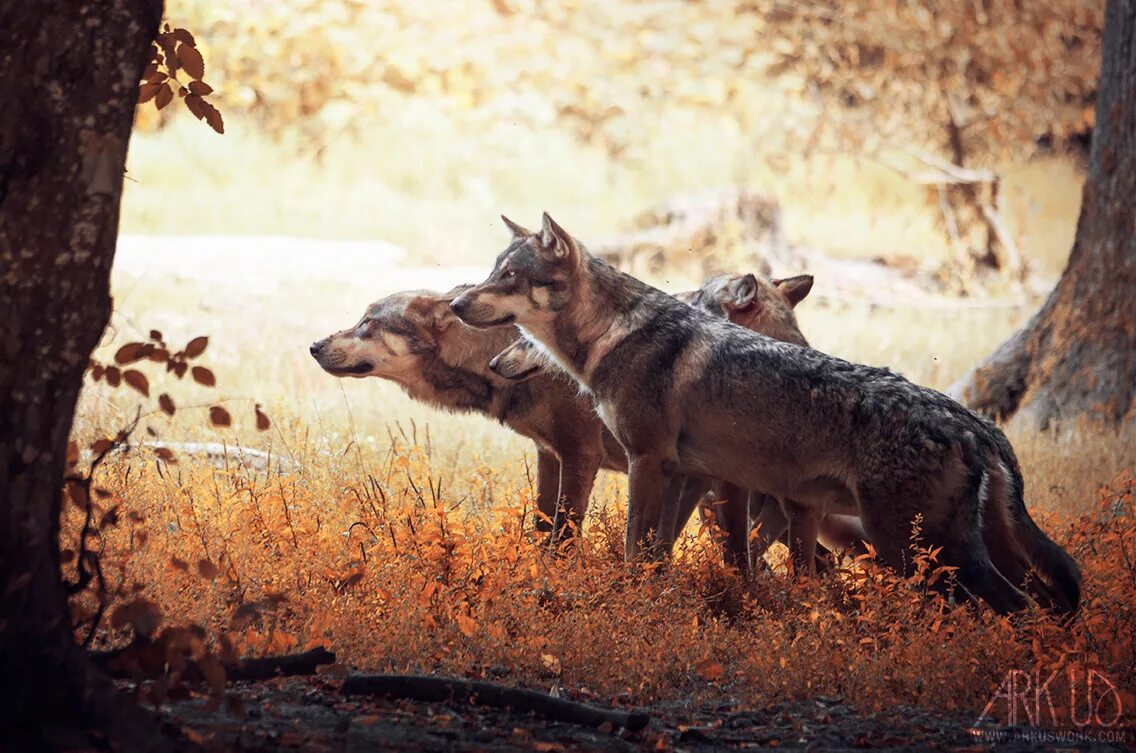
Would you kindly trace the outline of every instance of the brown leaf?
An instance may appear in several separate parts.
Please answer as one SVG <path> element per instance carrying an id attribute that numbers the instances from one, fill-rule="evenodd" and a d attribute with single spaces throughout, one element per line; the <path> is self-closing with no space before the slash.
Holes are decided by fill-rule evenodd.
<path id="1" fill-rule="evenodd" d="M 155 105 L 160 111 L 172 101 L 174 93 L 168 81 L 159 86 L 159 89 L 155 96 Z"/>
<path id="2" fill-rule="evenodd" d="M 169 33 L 172 39 L 187 45 L 195 46 L 195 40 L 192 34 L 187 30 L 181 27 L 172 29 Z"/>
<path id="3" fill-rule="evenodd" d="M 142 83 L 139 88 L 139 95 L 137 100 L 137 104 L 143 104 L 154 98 L 158 93 L 162 85 L 161 83 Z"/>
<path id="4" fill-rule="evenodd" d="M 196 118 L 200 120 L 204 118 L 204 114 L 203 101 L 199 95 L 191 94 L 185 97 L 185 105 Z"/>
<path id="5" fill-rule="evenodd" d="M 171 557 L 169 564 L 174 569 L 181 571 L 188 571 L 188 563 L 180 558 L 175 557 Z"/>
<path id="6" fill-rule="evenodd" d="M 197 564 L 197 571 L 200 576 L 209 580 L 215 579 L 219 573 L 219 568 L 214 563 L 207 559 L 201 557 Z"/>
<path id="7" fill-rule="evenodd" d="M 117 367 L 111 366 L 106 368 L 105 378 L 110 386 L 117 388 L 121 382 L 121 372 Z"/>
<path id="8" fill-rule="evenodd" d="M 153 347 L 151 351 L 147 355 L 148 359 L 154 362 L 159 362 L 157 363 L 166 362 L 169 358 L 169 352 L 167 349 L 159 347 Z"/>
<path id="9" fill-rule="evenodd" d="M 214 406 L 210 408 L 210 420 L 213 425 L 221 427 L 227 427 L 231 425 L 231 416 L 227 410 L 219 406 Z"/>
<path id="10" fill-rule="evenodd" d="M 194 338 L 186 345 L 184 353 L 187 358 L 194 358 L 200 355 L 205 351 L 208 344 L 208 336 L 200 336 Z"/>
<path id="11" fill-rule="evenodd" d="M 150 339 L 156 341 L 161 341 L 163 338 L 162 333 L 156 329 L 152 329 L 149 333 Z"/>
<path id="12" fill-rule="evenodd" d="M 203 100 L 202 103 L 206 122 L 219 134 L 224 134 L 224 126 L 223 119 L 220 112 L 212 105 L 208 102 Z"/>
<path id="13" fill-rule="evenodd" d="M 113 441 L 108 438 L 100 438 L 92 443 L 89 448 L 94 455 L 99 456 L 110 450 L 113 445 Z"/>
<path id="14" fill-rule="evenodd" d="M 188 83 L 188 88 L 191 93 L 195 95 L 204 96 L 212 93 L 214 88 L 202 81 L 196 80 Z"/>
<path id="15" fill-rule="evenodd" d="M 144 358 L 147 352 L 145 351 L 146 343 L 131 342 L 123 345 L 115 352 L 114 359 L 117 364 L 126 365 L 135 362 Z"/>
<path id="16" fill-rule="evenodd" d="M 154 454 L 162 461 L 172 464 L 176 464 L 177 460 L 173 451 L 167 447 L 158 447 L 154 449 Z"/>
<path id="17" fill-rule="evenodd" d="M 190 44 L 183 43 L 178 45 L 176 52 L 178 60 L 183 70 L 195 79 L 201 79 L 204 75 L 205 65 L 201 54 L 195 47 Z"/>
<path id="18" fill-rule="evenodd" d="M 199 366 L 194 366 L 191 372 L 193 379 L 198 383 L 208 387 L 212 387 L 216 385 L 216 380 L 212 371 L 207 368 Z"/>
<path id="19" fill-rule="evenodd" d="M 176 407 L 172 398 L 166 393 L 162 393 L 158 399 L 160 409 L 168 415 L 173 416 L 176 411 Z"/>
<path id="20" fill-rule="evenodd" d="M 145 396 L 149 397 L 149 385 L 147 377 L 139 371 L 132 369 L 124 372 L 122 376 L 124 381 L 130 386 Z"/>
<path id="21" fill-rule="evenodd" d="M 265 431 L 269 429 L 271 425 L 270 420 L 266 414 L 262 412 L 261 407 L 258 403 L 255 408 L 256 424 L 257 429 L 261 431 Z"/>

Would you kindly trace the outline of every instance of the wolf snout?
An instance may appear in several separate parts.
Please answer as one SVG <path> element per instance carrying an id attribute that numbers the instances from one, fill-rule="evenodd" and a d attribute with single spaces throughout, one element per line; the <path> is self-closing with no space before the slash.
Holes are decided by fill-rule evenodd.
<path id="1" fill-rule="evenodd" d="M 450 304 L 450 309 L 460 318 L 467 313 L 470 305 L 470 301 L 466 296 L 462 295 L 454 299 Z"/>
<path id="2" fill-rule="evenodd" d="M 312 356 L 318 358 L 321 354 L 327 343 L 327 339 L 323 339 L 312 343 L 309 347 L 309 351 Z"/>
<path id="3" fill-rule="evenodd" d="M 488 365 L 489 370 L 495 374 L 499 374 L 498 370 L 501 363 L 501 358 L 502 354 L 498 354 L 492 358 Z"/>

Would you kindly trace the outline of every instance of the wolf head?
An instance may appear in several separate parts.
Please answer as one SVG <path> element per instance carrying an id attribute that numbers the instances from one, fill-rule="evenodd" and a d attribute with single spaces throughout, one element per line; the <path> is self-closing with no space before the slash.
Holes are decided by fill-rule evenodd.
<path id="1" fill-rule="evenodd" d="M 522 381 L 532 377 L 544 369 L 547 363 L 547 357 L 529 340 L 525 338 L 519 338 L 491 360 L 488 365 L 490 370 L 501 377 L 513 381 Z"/>
<path id="2" fill-rule="evenodd" d="M 414 378 L 422 361 L 438 351 L 450 329 L 461 326 L 449 307 L 453 294 L 441 295 L 426 291 L 411 291 L 391 295 L 372 304 L 359 322 L 354 326 L 331 335 L 312 344 L 309 351 L 323 369 L 336 376 L 364 377 L 373 376 L 404 382 Z"/>
<path id="3" fill-rule="evenodd" d="M 753 274 L 738 275 L 719 275 L 708 280 L 697 290 L 676 294 L 676 298 L 694 307 L 725 318 L 738 325 L 773 338 L 801 345 L 808 345 L 797 325 L 793 310 L 797 304 L 807 296 L 813 285 L 813 276 L 803 275 L 782 279 L 765 280 Z"/>
<path id="4" fill-rule="evenodd" d="M 515 323 L 523 327 L 539 329 L 550 326 L 557 313 L 568 304 L 575 277 L 579 274 L 583 251 L 578 243 L 545 212 L 541 232 L 534 233 L 501 216 L 513 235 L 511 243 L 497 258 L 493 271 L 484 282 L 467 290 L 451 303 L 452 310 L 468 325 L 479 328 L 496 327 Z"/>

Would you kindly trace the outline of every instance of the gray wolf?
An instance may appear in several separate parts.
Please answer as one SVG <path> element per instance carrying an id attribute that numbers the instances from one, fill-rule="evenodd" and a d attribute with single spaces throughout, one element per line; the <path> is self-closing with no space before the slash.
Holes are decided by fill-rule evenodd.
<path id="1" fill-rule="evenodd" d="M 465 323 L 480 328 L 515 325 L 593 395 L 600 418 L 627 451 L 629 468 L 629 518 L 625 554 L 638 558 L 660 518 L 663 493 L 674 473 L 715 478 L 794 502 L 799 531 L 814 530 L 826 512 L 857 515 L 882 561 L 901 571 L 909 571 L 908 543 L 913 524 L 918 520 L 925 544 L 939 549 L 939 562 L 956 568 L 954 582 L 961 595 L 981 598 L 1001 613 L 1026 607 L 1028 589 L 1042 605 L 1071 613 L 1080 599 L 1080 573 L 1071 558 L 1041 532 L 1025 510 L 1021 472 L 1008 441 L 994 425 L 938 392 L 915 385 L 888 370 L 848 362 L 799 345 L 773 340 L 687 305 L 591 256 L 583 246 L 545 213 L 541 232 L 514 239 L 498 257 L 488 278 L 455 298 L 450 306 Z"/>
<path id="2" fill-rule="evenodd" d="M 827 549 L 859 554 L 865 551 L 862 540 L 866 537 L 857 519 L 851 516 L 825 515 L 820 522 L 819 538 L 827 545 L 818 552 L 797 542 L 778 501 L 759 492 L 753 495 L 730 484 L 682 477 L 677 504 L 672 481 L 659 525 L 660 530 L 672 529 L 676 538 L 706 491 L 711 490 L 717 502 L 706 506 L 726 536 L 727 560 L 740 566 L 744 562 L 752 567 L 774 541 L 784 538 L 789 545 L 797 567 L 811 573 L 831 566 Z M 715 276 L 708 280 L 698 290 L 674 294 L 675 298 L 755 331 L 784 341 L 807 345 L 794 316 L 794 307 L 807 296 L 813 285 L 813 276 L 803 275 L 780 280 L 766 280 L 753 274 Z M 532 341 L 521 337 L 489 363 L 490 370 L 508 379 L 523 380 L 542 371 L 549 362 Z M 757 535 L 751 542 L 749 534 L 749 514 L 753 514 Z M 675 516 L 672 526 L 669 515 Z"/>

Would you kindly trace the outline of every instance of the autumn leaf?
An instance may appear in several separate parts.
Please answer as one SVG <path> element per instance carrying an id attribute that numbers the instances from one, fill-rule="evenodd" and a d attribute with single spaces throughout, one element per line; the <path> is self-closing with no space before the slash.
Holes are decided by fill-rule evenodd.
<path id="1" fill-rule="evenodd" d="M 257 404 L 255 408 L 256 428 L 261 431 L 265 431 L 269 429 L 271 425 L 271 423 L 267 415 L 263 413 L 259 404 Z"/>
<path id="2" fill-rule="evenodd" d="M 213 88 L 204 82 L 199 80 L 194 80 L 189 83 L 188 86 L 189 91 L 194 95 L 203 96 L 213 93 Z"/>
<path id="3" fill-rule="evenodd" d="M 178 463 L 176 457 L 173 451 L 167 447 L 156 447 L 154 449 L 154 453 L 160 460 L 172 464 Z"/>
<path id="4" fill-rule="evenodd" d="M 195 46 L 196 42 L 191 32 L 184 28 L 179 27 L 171 30 L 169 34 L 172 39 L 183 44 L 191 46 Z"/>
<path id="5" fill-rule="evenodd" d="M 162 86 L 162 83 L 145 83 L 139 86 L 139 95 L 137 100 L 137 104 L 143 104 L 155 98 Z"/>
<path id="6" fill-rule="evenodd" d="M 190 44 L 183 43 L 178 45 L 176 50 L 177 58 L 183 70 L 195 79 L 201 79 L 204 75 L 204 61 L 201 54 L 195 47 Z"/>
<path id="7" fill-rule="evenodd" d="M 191 371 L 192 378 L 199 384 L 209 387 L 215 386 L 216 380 L 212 371 L 205 367 L 198 366 L 194 366 Z"/>
<path id="8" fill-rule="evenodd" d="M 477 633 L 478 623 L 471 617 L 462 613 L 458 613 L 455 618 L 461 632 L 468 637 L 471 637 Z"/>
<path id="9" fill-rule="evenodd" d="M 116 352 L 114 356 L 115 363 L 122 365 L 126 365 L 140 360 L 146 356 L 145 343 L 132 342 L 122 345 Z"/>
<path id="10" fill-rule="evenodd" d="M 212 105 L 209 102 L 202 100 L 202 108 L 204 112 L 204 117 L 207 123 L 219 134 L 224 134 L 224 126 L 223 119 L 220 112 Z"/>
<path id="11" fill-rule="evenodd" d="M 155 96 L 155 102 L 157 109 L 161 110 L 165 107 L 172 101 L 174 94 L 173 90 L 168 82 L 160 84 Z"/>
<path id="12" fill-rule="evenodd" d="M 231 425 L 231 416 L 227 410 L 219 406 L 212 406 L 209 414 L 211 423 L 216 426 L 223 427 L 227 427 Z"/>
<path id="13" fill-rule="evenodd" d="M 148 380 L 144 374 L 137 370 L 132 369 L 124 372 L 122 376 L 124 381 L 130 386 L 145 396 L 149 397 L 149 385 Z"/>
<path id="14" fill-rule="evenodd" d="M 189 341 L 184 350 L 185 358 L 194 358 L 201 355 L 206 350 L 208 343 L 208 336 L 198 336 Z"/>
<path id="15" fill-rule="evenodd" d="M 187 562 L 177 557 L 171 557 L 169 561 L 170 567 L 176 570 L 183 571 L 188 571 L 189 566 Z"/>
<path id="16" fill-rule="evenodd" d="M 171 396 L 166 393 L 162 393 L 158 399 L 160 409 L 166 414 L 171 416 L 175 414 L 176 410 L 175 404 Z"/>

